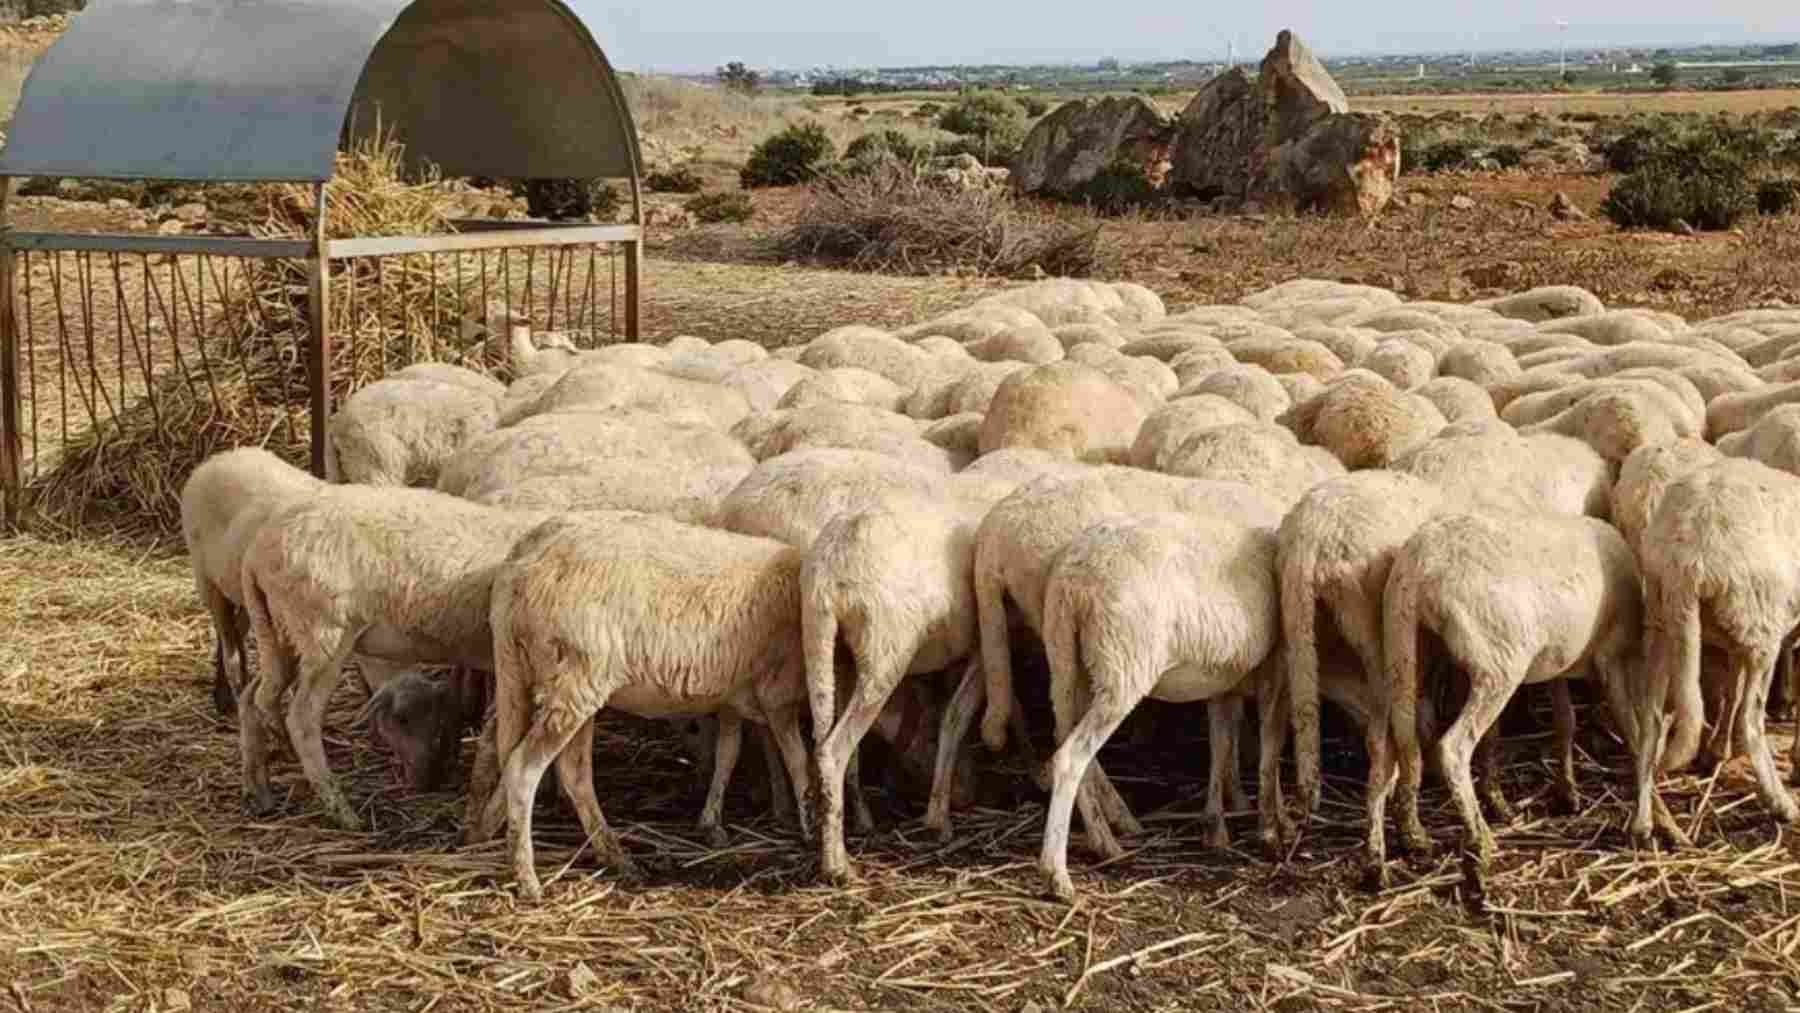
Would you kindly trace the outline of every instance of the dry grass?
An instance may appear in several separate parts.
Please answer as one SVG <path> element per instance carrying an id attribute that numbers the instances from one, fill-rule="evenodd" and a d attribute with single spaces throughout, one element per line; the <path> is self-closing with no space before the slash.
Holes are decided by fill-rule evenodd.
<path id="1" fill-rule="evenodd" d="M 456 796 L 399 797 L 380 756 L 345 732 L 358 701 L 348 690 L 333 703 L 327 754 L 375 829 L 358 835 L 327 829 L 292 759 L 274 766 L 288 800 L 281 817 L 251 823 L 238 815 L 236 737 L 213 721 L 206 701 L 208 634 L 182 563 L 109 542 L 56 543 L 20 538 L 0 542 L 0 609 L 14 620 L 0 648 L 0 969 L 10 1009 L 289 1010 L 301 1005 L 380 1010 L 620 1009 L 751 1010 L 778 1003 L 787 989 L 809 1009 L 1019 1010 L 1025 1008 L 1172 1010 L 1475 1010 L 1784 1009 L 1800 980 L 1799 866 L 1789 836 L 1767 828 L 1741 771 L 1672 780 L 1664 796 L 1702 844 L 1688 853 L 1635 853 L 1624 843 L 1621 754 L 1595 741 L 1579 772 L 1589 807 L 1574 819 L 1546 818 L 1545 736 L 1512 727 L 1506 789 L 1525 816 L 1499 833 L 1502 852 L 1479 903 L 1464 890 L 1454 856 L 1402 865 L 1394 890 L 1364 892 L 1348 862 L 1360 832 L 1360 762 L 1335 742 L 1322 819 L 1285 863 L 1200 847 L 1196 826 L 1204 747 L 1176 736 L 1109 752 L 1107 761 L 1150 829 L 1123 860 L 1102 868 L 1075 856 L 1080 903 L 1072 909 L 1041 898 L 1035 869 L 1042 801 L 1012 777 L 1019 801 L 957 815 L 957 841 L 941 847 L 908 822 L 918 810 L 877 799 L 882 832 L 856 845 L 861 884 L 839 891 L 814 884 L 810 848 L 729 798 L 730 848 L 711 851 L 691 829 L 699 787 L 671 737 L 642 722 L 604 718 L 595 770 L 608 815 L 649 870 L 645 883 L 621 882 L 576 851 L 580 829 L 561 804 L 547 804 L 537 823 L 548 896 L 542 907 L 518 903 L 496 849 L 458 849 Z M 1441 847 L 1454 844 L 1458 823 L 1441 792 L 1427 790 L 1426 815 Z M 1247 812 L 1232 819 L 1241 841 L 1254 823 Z"/>
<path id="2" fill-rule="evenodd" d="M 1533 111 L 1551 115 L 1562 113 L 1598 113 L 1616 115 L 1639 113 L 1730 113 L 1739 115 L 1800 106 L 1800 89 L 1763 89 L 1738 91 L 1676 91 L 1627 94 L 1611 94 L 1586 92 L 1515 94 L 1414 95 L 1357 97 L 1351 101 L 1355 108 L 1371 111 L 1436 113 L 1446 111 L 1486 114 L 1522 115 Z"/>
<path id="3" fill-rule="evenodd" d="M 847 176 L 827 176 L 812 184 L 809 198 L 779 243 L 784 255 L 860 270 L 911 274 L 956 273 L 1010 277 L 1033 271 L 1046 275 L 1086 277 L 1100 262 L 1102 224 L 1061 219 L 1016 201 L 1009 190 L 996 187 L 961 188 L 934 181 L 898 163 L 883 162 L 869 172 Z"/>

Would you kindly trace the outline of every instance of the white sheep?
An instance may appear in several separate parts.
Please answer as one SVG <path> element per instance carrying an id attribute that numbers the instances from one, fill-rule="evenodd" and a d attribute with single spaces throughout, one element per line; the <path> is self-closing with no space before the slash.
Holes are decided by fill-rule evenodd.
<path id="1" fill-rule="evenodd" d="M 1498 418 L 1492 399 L 1486 390 L 1469 380 L 1447 375 L 1437 377 L 1418 388 L 1414 393 L 1432 403 L 1449 424 L 1468 420 L 1493 420 Z"/>
<path id="2" fill-rule="evenodd" d="M 914 389 L 931 376 L 940 366 L 933 355 L 884 331 L 861 325 L 851 325 L 830 330 L 809 342 L 799 360 L 801 364 L 822 371 L 837 368 L 856 368 L 879 374 L 903 390 Z"/>
<path id="3" fill-rule="evenodd" d="M 242 593 L 258 643 L 259 672 L 239 698 L 239 716 L 245 803 L 254 813 L 272 812 L 275 800 L 268 781 L 269 731 L 279 720 L 283 692 L 295 687 L 284 718 L 293 748 L 330 819 L 345 830 L 362 826 L 330 772 L 321 743 L 323 712 L 351 654 L 399 665 L 451 665 L 491 671 L 493 646 L 487 618 L 488 593 L 493 572 L 516 539 L 545 516 L 483 507 L 432 490 L 329 485 L 271 512 L 246 546 L 241 572 Z"/>
<path id="4" fill-rule="evenodd" d="M 1008 376 L 997 388 L 985 414 L 980 441 L 982 454 L 1009 447 L 1033 447 L 1067 454 L 1074 459 L 1095 462 L 1125 462 L 1147 410 L 1131 392 L 1093 368 L 1072 362 L 1061 362 L 1036 367 Z"/>
<path id="5" fill-rule="evenodd" d="M 759 462 L 793 450 L 820 447 L 839 447 L 868 450 L 892 455 L 949 473 L 966 464 L 970 458 L 959 459 L 942 448 L 921 439 L 918 422 L 907 416 L 866 405 L 843 402 L 819 402 L 803 407 L 749 415 L 732 429 L 732 435 L 742 441 Z"/>
<path id="6" fill-rule="evenodd" d="M 1768 386 L 1738 394 L 1729 394 L 1718 397 L 1706 406 L 1706 436 L 1715 441 L 1726 435 L 1749 428 L 1771 410 L 1784 404 L 1800 403 L 1800 381 Z"/>
<path id="7" fill-rule="evenodd" d="M 651 718 L 716 713 L 720 718 L 713 779 L 699 825 L 716 840 L 723 794 L 736 761 L 744 719 L 770 725 L 798 795 L 804 798 L 809 779 L 798 719 L 803 693 L 799 598 L 800 552 L 782 543 L 687 525 L 650 515 L 621 513 L 549 519 L 529 532 L 494 570 L 490 618 L 495 634 L 496 718 L 493 757 L 500 760 L 498 788 L 486 796 L 479 821 L 468 828 L 467 841 L 487 840 L 505 820 L 521 896 L 541 899 L 530 836 L 531 810 L 538 782 L 552 761 L 587 834 L 601 856 L 621 872 L 635 869 L 605 820 L 593 790 L 591 735 L 595 713 L 608 706 Z M 491 778 L 485 771 L 472 780 L 483 785 Z"/>
<path id="8" fill-rule="evenodd" d="M 1172 702 L 1215 701 L 1255 690 L 1259 672 L 1272 657 L 1280 635 L 1274 530 L 1225 518 L 1161 513 L 1099 523 L 1083 531 L 1064 551 L 1046 583 L 1044 632 L 1059 745 L 1051 764 L 1053 785 L 1039 866 L 1055 896 L 1072 902 L 1075 891 L 1067 869 L 1067 843 L 1072 810 L 1079 797 L 1085 822 L 1106 858 L 1123 854 L 1104 832 L 1108 821 L 1094 790 L 1081 791 L 1100 748 L 1139 702 L 1148 696 Z M 1220 848 L 1228 844 L 1223 808 L 1235 775 L 1231 709 L 1213 706 L 1213 761 L 1206 809 L 1207 843 Z M 1281 718 L 1278 693 L 1258 692 L 1264 719 L 1263 779 L 1278 769 L 1269 755 L 1273 727 Z M 1278 816 L 1269 810 L 1272 793 L 1262 793 L 1264 829 Z"/>
<path id="9" fill-rule="evenodd" d="M 1189 437 L 1195 433 L 1224 425 L 1254 422 L 1254 417 L 1249 412 L 1235 403 L 1217 395 L 1203 394 L 1180 399 L 1155 410 L 1145 420 L 1134 440 L 1128 460 L 1133 466 L 1150 470 L 1165 471 L 1169 456 Z"/>
<path id="10" fill-rule="evenodd" d="M 1292 400 L 1278 380 L 1266 370 L 1252 365 L 1238 365 L 1210 371 L 1198 379 L 1185 383 L 1170 401 L 1201 394 L 1216 394 L 1244 408 L 1260 421 L 1272 422 L 1291 407 Z"/>
<path id="11" fill-rule="evenodd" d="M 1725 458 L 1671 482 L 1643 537 L 1642 571 L 1650 637 L 1647 692 L 1638 699 L 1637 730 L 1641 740 L 1655 745 L 1663 743 L 1665 696 L 1672 691 L 1689 700 L 1698 699 L 1702 643 L 1720 648 L 1727 658 L 1727 689 L 1716 713 L 1712 758 L 1722 762 L 1731 752 L 1749 757 L 1763 804 L 1778 822 L 1800 822 L 1800 807 L 1781 784 L 1764 731 L 1767 696 L 1776 666 L 1800 617 L 1800 576 L 1791 563 L 1800 546 L 1800 478 L 1751 460 Z M 1685 839 L 1664 811 L 1654 785 L 1657 768 L 1673 765 L 1655 755 L 1637 755 L 1638 802 L 1630 825 L 1634 837 L 1646 843 L 1655 829 L 1679 842 Z M 1676 728 L 1664 750 L 1691 753 L 1691 744 L 1680 741 L 1679 708 Z"/>
<path id="12" fill-rule="evenodd" d="M 1555 319 L 1599 314 L 1605 311 L 1604 304 L 1592 293 L 1577 286 L 1545 286 L 1506 296 L 1475 302 L 1473 306 L 1489 309 L 1505 317 L 1534 322 Z"/>
<path id="13" fill-rule="evenodd" d="M 1296 403 L 1283 419 L 1302 443 L 1323 447 L 1349 469 L 1385 467 L 1404 452 L 1430 438 L 1447 423 L 1432 401 L 1402 391 L 1381 377 L 1359 368 L 1339 377 L 1311 400 Z"/>
<path id="14" fill-rule="evenodd" d="M 369 383 L 346 399 L 328 421 L 327 479 L 361 484 L 431 486 L 445 463 L 471 440 L 496 428 L 498 403 L 491 395 L 464 386 L 433 381 L 394 378 Z"/>
<path id="15" fill-rule="evenodd" d="M 215 636 L 213 702 L 220 715 L 236 713 L 238 692 L 251 679 L 245 663 L 244 639 L 249 617 L 243 610 L 241 567 L 245 549 L 268 515 L 283 505 L 316 492 L 324 483 L 310 474 L 255 446 L 218 452 L 196 466 L 184 483 L 180 495 L 180 522 L 198 596 L 211 618 Z"/>
<path id="16" fill-rule="evenodd" d="M 421 362 L 408 365 L 391 374 L 391 378 L 405 380 L 417 380 L 455 385 L 489 397 L 497 401 L 504 395 L 507 386 L 498 380 L 468 368 L 452 364 L 435 362 Z"/>
<path id="17" fill-rule="evenodd" d="M 576 409 L 639 409 L 658 413 L 685 412 L 704 419 L 720 430 L 728 429 L 750 412 L 746 397 L 734 389 L 717 384 L 688 380 L 649 370 L 607 363 L 588 363 L 565 372 L 531 407 L 531 415 Z"/>
<path id="18" fill-rule="evenodd" d="M 556 412 L 532 417 L 514 427 L 499 430 L 470 442 L 441 469 L 436 489 L 455 496 L 475 496 L 511 487 L 538 475 L 581 473 L 598 460 L 635 460 L 659 464 L 666 468 L 697 467 L 748 467 L 755 463 L 748 450 L 737 440 L 706 425 L 671 421 L 651 412 L 628 410 Z"/>
<path id="19" fill-rule="evenodd" d="M 1395 555 L 1383 594 L 1384 671 L 1373 700 L 1376 723 L 1386 720 L 1394 749 L 1374 735 L 1368 786 L 1368 859 L 1373 870 L 1385 868 L 1384 810 L 1398 764 L 1400 827 L 1413 850 L 1428 853 L 1431 845 L 1418 818 L 1417 794 L 1422 770 L 1414 714 L 1423 669 L 1445 659 L 1467 674 L 1470 692 L 1461 712 L 1439 740 L 1440 765 L 1450 785 L 1475 853 L 1474 875 L 1492 860 L 1496 846 L 1477 799 L 1471 773 L 1472 756 L 1520 685 L 1581 676 L 1591 664 L 1634 754 L 1651 752 L 1633 719 L 1631 669 L 1640 658 L 1644 613 L 1637 566 L 1623 538 L 1603 520 L 1530 514 L 1452 514 L 1426 521 Z M 1577 806 L 1572 753 L 1574 717 L 1565 692 L 1557 695 L 1555 730 L 1556 794 L 1566 812 Z M 1503 819 L 1511 815 L 1495 778 L 1484 777 L 1484 795 Z M 1447 659 L 1425 655 L 1426 643 L 1440 644 Z"/>
<path id="20" fill-rule="evenodd" d="M 1523 436 L 1506 428 L 1477 434 L 1448 436 L 1441 434 L 1410 450 L 1393 463 L 1392 469 L 1423 478 L 1457 494 L 1467 509 L 1487 508 L 1537 510 L 1552 513 L 1610 518 L 1612 475 L 1606 460 L 1584 442 L 1557 434 Z"/>
<path id="21" fill-rule="evenodd" d="M 1166 457 L 1165 472 L 1181 477 L 1242 482 L 1268 492 L 1284 503 L 1291 504 L 1315 484 L 1347 472 L 1345 467 L 1331 452 L 1320 447 L 1301 445 L 1289 429 L 1270 423 L 1243 423 L 1207 429 L 1189 436 Z"/>
<path id="22" fill-rule="evenodd" d="M 804 407 L 816 403 L 834 401 L 866 404 L 886 410 L 898 411 L 907 401 L 910 392 L 885 377 L 867 370 L 853 367 L 836 367 L 820 371 L 795 383 L 777 400 L 775 407 L 784 409 Z"/>
<path id="23" fill-rule="evenodd" d="M 1755 459 L 1769 466 L 1793 474 L 1800 474 L 1800 403 L 1776 407 L 1764 415 L 1752 426 L 1720 438 L 1717 442 L 1718 450 L 1728 456 Z"/>
<path id="24" fill-rule="evenodd" d="M 512 510 L 564 513 L 626 510 L 657 514 L 690 523 L 703 524 L 713 519 L 725 498 L 750 473 L 750 464 L 715 466 L 688 464 L 672 468 L 664 460 L 616 459 L 583 460 L 578 471 L 526 475 L 491 487 L 479 481 L 468 490 L 465 498 L 485 505 Z"/>

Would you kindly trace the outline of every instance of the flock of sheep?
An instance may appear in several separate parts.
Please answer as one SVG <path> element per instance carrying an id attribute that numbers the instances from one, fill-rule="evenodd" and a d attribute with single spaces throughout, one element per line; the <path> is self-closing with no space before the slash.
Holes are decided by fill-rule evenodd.
<path id="1" fill-rule="evenodd" d="M 1057 896 L 1073 897 L 1065 850 L 1077 805 L 1094 850 L 1110 857 L 1139 825 L 1095 757 L 1144 698 L 1208 704 L 1211 752 L 1206 839 L 1226 842 L 1225 812 L 1241 800 L 1235 756 L 1249 701 L 1260 725 L 1259 833 L 1275 849 L 1296 833 L 1281 797 L 1281 751 L 1292 726 L 1299 813 L 1319 801 L 1319 699 L 1330 699 L 1366 732 L 1369 862 L 1383 869 L 1385 803 L 1398 786 L 1397 827 L 1409 847 L 1430 849 L 1416 806 L 1427 742 L 1481 861 L 1495 849 L 1481 806 L 1509 813 L 1493 770 L 1495 719 L 1521 684 L 1552 683 L 1558 800 L 1576 805 L 1568 677 L 1596 679 L 1608 723 L 1635 761 L 1634 838 L 1683 839 L 1656 793 L 1656 773 L 1747 754 L 1766 808 L 1782 822 L 1800 819 L 1763 736 L 1769 697 L 1800 607 L 1800 310 L 1753 310 L 1694 324 L 1662 312 L 1606 309 L 1586 290 L 1555 286 L 1470 305 L 1405 301 L 1377 287 L 1298 279 L 1227 304 L 1172 312 L 1146 287 L 1056 279 L 1015 288 L 896 332 L 850 325 L 774 353 L 742 340 L 626 344 L 581 351 L 492 306 L 483 340 L 507 343 L 511 385 L 447 364 L 414 364 L 353 394 L 331 420 L 331 481 L 321 482 L 257 449 L 229 450 L 199 465 L 184 488 L 181 514 L 198 588 L 218 631 L 216 703 L 238 715 L 246 804 L 273 807 L 267 763 L 282 730 L 332 821 L 360 825 L 325 761 L 320 725 L 345 663 L 353 659 L 370 689 L 369 725 L 421 788 L 452 775 L 467 724 L 483 726 L 467 789 L 465 840 L 486 840 L 506 825 L 521 893 L 539 896 L 529 829 L 534 796 L 551 763 L 592 844 L 611 865 L 631 867 L 593 792 L 592 721 L 605 707 L 651 718 L 704 719 L 713 773 L 699 825 L 714 837 L 746 722 L 763 734 L 773 806 L 818 840 L 824 875 L 845 878 L 844 799 L 864 826 L 857 747 L 872 729 L 932 782 L 927 823 L 943 832 L 973 776 L 975 715 L 987 748 L 1026 747 L 1011 648 L 1041 636 L 1057 729 L 1040 869 Z M 1456 714 L 1434 713 L 1446 665 L 1466 675 L 1468 699 Z M 914 690 L 936 672 L 956 688 L 946 701 Z M 245 634 L 253 629 L 260 664 L 246 671 Z"/>

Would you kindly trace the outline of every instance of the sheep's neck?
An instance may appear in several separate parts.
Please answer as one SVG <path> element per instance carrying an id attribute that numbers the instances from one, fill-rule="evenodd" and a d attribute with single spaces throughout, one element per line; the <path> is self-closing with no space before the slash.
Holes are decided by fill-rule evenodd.
<path id="1" fill-rule="evenodd" d="M 510 329 L 511 349 L 512 358 L 516 366 L 528 366 L 536 356 L 537 351 L 532 340 L 529 328 L 514 324 Z"/>

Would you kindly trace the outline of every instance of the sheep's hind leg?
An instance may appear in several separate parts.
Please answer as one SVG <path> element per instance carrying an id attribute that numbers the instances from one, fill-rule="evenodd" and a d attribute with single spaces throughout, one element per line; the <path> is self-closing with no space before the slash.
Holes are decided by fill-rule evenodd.
<path id="1" fill-rule="evenodd" d="M 528 732 L 506 758 L 499 793 L 504 796 L 509 841 L 515 875 L 521 897 L 533 901 L 542 900 L 542 887 L 536 873 L 531 838 L 531 816 L 537 788 L 546 770 L 580 734 L 584 720 L 569 721 L 573 715 L 565 707 L 545 706 L 539 708 Z M 609 854 L 620 853 L 622 849 L 600 816 L 597 850 Z M 597 799 L 593 803 L 594 815 L 599 816 Z M 558 719 L 569 724 L 557 728 Z"/>
<path id="2" fill-rule="evenodd" d="M 720 824 L 724 793 L 737 763 L 742 743 L 743 721 L 737 713 L 728 709 L 718 711 L 717 735 L 714 753 L 714 766 L 707 796 L 698 823 L 698 828 L 714 848 L 724 848 L 729 842 L 728 836 Z"/>
<path id="3" fill-rule="evenodd" d="M 1222 850 L 1230 847 L 1230 837 L 1226 822 L 1226 813 L 1229 801 L 1241 793 L 1237 785 L 1238 729 L 1243 717 L 1242 697 L 1226 696 L 1207 701 L 1211 758 L 1208 782 L 1208 795 L 1205 810 L 1204 841 L 1208 847 Z"/>
<path id="4" fill-rule="evenodd" d="M 971 661 L 966 667 L 957 688 L 947 703 L 941 720 L 934 765 L 931 791 L 924 822 L 925 827 L 936 831 L 941 841 L 948 843 L 952 837 L 949 818 L 950 802 L 957 752 L 973 725 L 975 716 L 985 701 L 985 681 L 979 661 Z"/>
<path id="5" fill-rule="evenodd" d="M 300 680 L 287 709 L 286 723 L 294 749 L 328 816 L 342 829 L 352 831 L 362 829 L 362 823 L 331 773 L 323 751 L 322 736 L 324 715 L 345 663 L 352 651 L 356 638 L 354 633 L 344 630 L 333 650 L 302 654 Z"/>
<path id="6" fill-rule="evenodd" d="M 834 882 L 846 882 L 852 877 L 844 840 L 843 817 L 846 776 L 862 739 L 878 717 L 885 702 L 886 693 L 877 698 L 873 687 L 882 680 L 865 676 L 857 680 L 856 687 L 846 707 L 818 748 L 818 759 L 821 781 L 819 788 L 821 804 L 818 823 L 821 837 L 821 869 L 825 877 Z M 875 673 L 877 666 L 858 664 L 859 672 Z"/>
<path id="7" fill-rule="evenodd" d="M 1561 815 L 1572 815 L 1579 811 L 1580 803 L 1576 781 L 1573 757 L 1573 744 L 1576 730 L 1574 711 L 1567 679 L 1556 679 L 1549 685 L 1552 697 L 1555 759 L 1557 764 L 1552 789 L 1553 808 Z"/>
<path id="8" fill-rule="evenodd" d="M 1067 844 L 1074 806 L 1094 758 L 1131 710 L 1136 700 L 1128 702 L 1116 692 L 1104 692 L 1093 696 L 1084 712 L 1078 715 L 1055 693 L 1059 727 L 1073 722 L 1073 727 L 1063 739 L 1051 761 L 1053 785 L 1040 860 L 1040 870 L 1047 879 L 1051 892 L 1061 900 L 1073 902 L 1075 891 L 1067 866 Z M 1084 807 L 1084 820 L 1089 818 L 1089 811 Z"/>
<path id="9" fill-rule="evenodd" d="M 1502 675 L 1471 671 L 1469 697 L 1461 713 L 1439 743 L 1440 763 L 1464 822 L 1470 849 L 1474 852 L 1476 874 L 1493 860 L 1496 849 L 1493 834 L 1482 813 L 1473 782 L 1472 762 L 1482 740 L 1492 736 L 1494 724 L 1510 698 L 1517 681 Z M 1484 777 L 1492 777 L 1491 772 L 1484 772 Z"/>
<path id="10" fill-rule="evenodd" d="M 1742 699 L 1735 742 L 1738 749 L 1749 757 L 1756 777 L 1758 792 L 1768 812 L 1780 824 L 1800 823 L 1800 807 L 1783 784 L 1775 766 L 1771 749 L 1766 737 L 1767 695 L 1774 676 L 1782 644 L 1778 641 L 1772 650 L 1760 648 L 1733 653 L 1734 680 L 1741 689 Z"/>
<path id="11" fill-rule="evenodd" d="M 590 717 L 557 756 L 556 763 L 561 789 L 576 812 L 588 841 L 602 861 L 626 878 L 635 878 L 640 875 L 638 867 L 625 851 L 605 819 L 595 792 L 592 766 L 594 719 Z"/>
<path id="12" fill-rule="evenodd" d="M 800 728 L 798 707 L 790 706 L 771 709 L 767 713 L 771 735 L 780 751 L 780 756 L 786 775 L 770 774 L 783 777 L 791 784 L 793 798 L 797 801 L 807 799 L 810 792 L 810 778 L 807 752 Z M 811 838 L 812 830 L 809 808 L 803 803 L 794 807 L 802 838 Z"/>
<path id="13" fill-rule="evenodd" d="M 765 765 L 765 772 L 769 785 L 769 805 L 772 816 L 779 825 L 791 828 L 804 827 L 790 779 L 778 741 L 770 728 L 758 724 L 755 728 Z"/>

